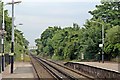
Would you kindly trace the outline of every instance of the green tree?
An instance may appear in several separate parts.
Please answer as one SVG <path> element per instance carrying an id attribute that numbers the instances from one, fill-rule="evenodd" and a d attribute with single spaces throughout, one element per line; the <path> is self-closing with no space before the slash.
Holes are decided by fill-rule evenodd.
<path id="1" fill-rule="evenodd" d="M 120 54 L 119 51 L 120 53 L 120 33 L 119 29 L 120 31 L 120 26 L 116 26 L 112 28 L 108 30 L 107 29 L 106 38 L 105 51 L 107 54 L 109 58 L 110 59 L 114 58 L 119 55 L 117 54 Z"/>
<path id="2" fill-rule="evenodd" d="M 73 23 L 73 27 L 67 27 L 62 29 L 57 27 L 50 27 L 43 32 L 41 36 L 42 37 L 36 40 L 36 41 L 38 48 L 39 53 L 42 53 L 53 58 L 60 59 L 74 60 L 75 59 L 81 59 L 81 53 L 83 53 L 86 60 L 95 59 L 96 59 L 96 55 L 101 51 L 101 49 L 98 45 L 102 43 L 102 26 L 104 26 L 105 36 L 105 45 L 104 49 L 105 53 L 105 57 L 106 59 L 116 57 L 119 53 L 119 46 L 120 48 L 119 41 L 119 34 L 117 30 L 119 30 L 118 27 L 120 27 L 120 19 L 119 21 L 120 15 L 120 1 L 118 0 L 115 2 L 114 0 L 112 1 L 108 1 L 102 0 L 100 5 L 96 5 L 96 9 L 92 11 L 89 11 L 89 12 L 93 17 L 89 20 L 86 21 L 83 28 L 80 28 L 78 24 L 77 23 Z M 112 37 L 113 36 L 115 37 Z"/>
<path id="3" fill-rule="evenodd" d="M 97 19 L 101 17 L 102 18 L 104 18 L 104 20 L 106 23 L 110 23 L 112 27 L 113 26 L 120 25 L 120 19 L 119 21 L 120 15 L 119 17 L 120 13 L 120 1 L 118 0 L 112 0 L 114 1 L 109 0 L 111 1 L 101 0 L 101 5 L 96 5 L 96 9 L 92 11 L 89 11 L 90 14 L 93 15 L 92 19 Z"/>

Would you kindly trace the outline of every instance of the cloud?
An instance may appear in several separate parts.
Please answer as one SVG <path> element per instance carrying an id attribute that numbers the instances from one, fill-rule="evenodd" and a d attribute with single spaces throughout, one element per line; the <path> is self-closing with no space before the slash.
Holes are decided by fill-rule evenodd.
<path id="1" fill-rule="evenodd" d="M 99 2 L 101 0 L 20 0 L 23 2 Z M 2 0 L 5 2 L 9 2 L 11 0 Z M 13 0 L 16 1 L 21 1 L 19 0 Z"/>
<path id="2" fill-rule="evenodd" d="M 44 17 L 38 16 L 40 17 L 36 16 L 22 15 L 17 15 L 16 18 L 15 22 L 16 24 L 23 23 L 23 25 L 22 26 L 18 26 L 17 28 L 24 32 L 25 36 L 30 42 L 31 45 L 35 44 L 34 43 L 34 39 L 39 37 L 42 32 L 49 26 L 60 26 L 64 27 L 67 26 L 71 26 L 73 22 L 73 21 L 78 23 L 80 21 L 72 18 L 60 18 L 62 17 L 55 18 L 50 16 L 48 17 Z"/>
<path id="3" fill-rule="evenodd" d="M 99 0 L 25 0 L 23 1 L 34 2 L 92 2 L 101 1 Z"/>
<path id="4" fill-rule="evenodd" d="M 25 36 L 30 42 L 31 45 L 34 45 L 34 39 L 39 37 L 42 32 L 49 26 L 59 26 L 63 27 L 67 26 L 71 26 L 73 22 L 80 24 L 80 26 L 82 26 L 86 19 L 90 18 L 90 15 L 88 14 L 88 10 L 95 8 L 96 3 L 92 3 L 86 2 L 84 1 L 89 1 L 87 0 L 75 0 L 71 3 L 70 2 L 60 3 L 56 1 L 58 1 L 63 2 L 68 0 L 50 0 L 44 0 L 46 1 L 54 1 L 57 3 L 38 3 L 44 1 L 39 0 L 37 4 L 37 0 L 35 0 L 32 2 L 30 2 L 34 0 L 25 0 L 24 0 L 22 4 L 18 5 L 15 6 L 15 18 L 16 16 L 15 22 L 16 24 L 23 23 L 23 26 L 18 26 L 17 28 L 24 32 Z M 7 6 L 5 7 L 9 9 L 9 13 L 11 14 L 11 7 L 9 6 Z M 68 1 L 72 1 L 74 0 L 71 0 L 70 0 Z M 80 1 L 78 2 L 74 2 L 76 1 Z M 16 1 L 18 0 L 14 0 Z M 90 1 L 92 0 L 89 0 Z M 24 2 L 25 1 L 27 2 Z"/>

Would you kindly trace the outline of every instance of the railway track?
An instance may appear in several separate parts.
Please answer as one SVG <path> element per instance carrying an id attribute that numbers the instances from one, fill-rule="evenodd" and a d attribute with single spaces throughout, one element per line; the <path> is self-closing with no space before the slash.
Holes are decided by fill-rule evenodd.
<path id="1" fill-rule="evenodd" d="M 49 60 L 41 58 L 36 57 L 32 55 L 31 56 L 31 60 L 33 64 L 34 68 L 35 68 L 39 78 L 42 79 L 40 78 L 44 79 L 42 78 L 46 79 L 44 78 L 48 79 L 47 78 L 54 80 L 67 80 L 65 79 L 70 80 L 78 80 L 85 79 L 90 80 L 94 79 L 89 76 L 84 75 L 76 71 L 65 66 Z M 41 67 L 41 71 L 40 69 Z M 45 76 L 42 76 L 43 75 Z"/>

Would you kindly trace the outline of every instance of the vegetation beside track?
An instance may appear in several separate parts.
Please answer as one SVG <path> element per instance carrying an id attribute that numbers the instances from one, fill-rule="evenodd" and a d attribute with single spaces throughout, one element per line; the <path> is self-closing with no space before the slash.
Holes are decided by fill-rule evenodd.
<path id="1" fill-rule="evenodd" d="M 36 46 L 38 46 L 37 53 L 42 56 L 45 57 L 50 57 L 51 59 L 60 60 L 77 60 L 81 61 L 82 59 L 82 55 L 84 55 L 84 60 L 89 61 L 94 61 L 98 60 L 99 56 L 100 55 L 101 57 L 101 54 L 99 54 L 97 53 L 102 52 L 102 48 L 98 47 L 100 46 L 98 45 L 102 43 L 102 26 L 104 26 L 105 34 L 105 39 L 104 50 L 105 60 L 112 61 L 116 61 L 118 62 L 117 58 L 119 57 L 120 51 L 120 19 L 119 21 L 120 15 L 120 1 L 103 1 L 101 0 L 101 4 L 100 5 L 96 5 L 96 9 L 92 11 L 89 11 L 89 12 L 92 16 L 92 18 L 88 20 L 86 20 L 86 22 L 84 25 L 84 27 L 80 27 L 77 23 L 74 23 L 73 26 L 69 26 L 65 28 L 57 27 L 58 26 L 52 27 L 50 27 L 43 32 L 40 38 L 36 39 L 35 42 L 36 42 Z"/>

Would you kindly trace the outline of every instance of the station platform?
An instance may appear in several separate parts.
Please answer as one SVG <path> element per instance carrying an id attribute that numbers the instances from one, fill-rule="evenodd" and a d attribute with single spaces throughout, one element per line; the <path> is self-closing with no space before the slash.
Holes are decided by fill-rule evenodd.
<path id="1" fill-rule="evenodd" d="M 2 79 L 2 74 L 0 72 L 0 80 Z"/>
<path id="2" fill-rule="evenodd" d="M 2 72 L 2 80 L 7 80 L 11 79 L 18 80 L 19 79 L 24 80 L 25 79 L 34 80 L 34 78 L 36 78 L 34 69 L 33 68 L 31 64 L 29 63 L 31 62 L 14 62 L 14 70 L 12 74 L 10 72 L 10 65 L 9 65 L 6 67 L 4 72 Z"/>
<path id="3" fill-rule="evenodd" d="M 103 62 L 98 63 L 100 62 L 74 62 L 76 63 L 83 64 L 91 66 L 100 68 L 112 71 L 119 72 L 120 72 L 120 63 L 116 63 L 108 62 L 101 63 Z"/>

